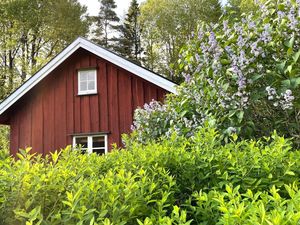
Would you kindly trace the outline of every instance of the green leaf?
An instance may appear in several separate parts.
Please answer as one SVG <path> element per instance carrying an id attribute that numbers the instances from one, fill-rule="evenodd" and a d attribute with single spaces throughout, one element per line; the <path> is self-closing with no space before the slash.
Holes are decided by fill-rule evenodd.
<path id="1" fill-rule="evenodd" d="M 185 111 L 181 112 L 180 116 L 183 117 L 190 111 L 187 110 L 183 110 Z"/>
<path id="2" fill-rule="evenodd" d="M 293 66 L 291 65 L 289 65 L 285 71 L 286 74 L 288 72 L 290 75 L 292 72 Z"/>
<path id="3" fill-rule="evenodd" d="M 285 64 L 286 66 L 286 61 L 284 61 L 276 65 L 276 67 L 282 74 L 284 72 Z"/>
<path id="4" fill-rule="evenodd" d="M 287 53 L 288 57 L 289 56 L 293 54 L 293 48 L 288 48 Z"/>
<path id="5" fill-rule="evenodd" d="M 231 63 L 231 61 L 227 59 L 221 59 L 221 64 L 223 65 L 227 65 Z"/>
<path id="6" fill-rule="evenodd" d="M 289 48 L 293 48 L 294 40 L 295 40 L 294 35 L 293 35 L 290 40 L 284 42 L 284 45 Z"/>
<path id="7" fill-rule="evenodd" d="M 284 11 L 285 7 L 285 5 L 283 4 L 279 4 L 278 6 L 278 10 L 283 11 Z"/>
<path id="8" fill-rule="evenodd" d="M 238 117 L 238 122 L 241 123 L 244 117 L 244 111 L 239 111 L 237 115 Z"/>
<path id="9" fill-rule="evenodd" d="M 251 78 L 251 79 L 253 82 L 260 79 L 262 76 L 263 78 L 263 74 L 256 74 L 252 77 Z"/>
<path id="10" fill-rule="evenodd" d="M 294 54 L 293 57 L 293 62 L 296 63 L 297 63 L 298 60 L 300 55 L 300 50 Z"/>
<path id="11" fill-rule="evenodd" d="M 295 173 L 293 171 L 289 171 L 289 170 L 285 172 L 285 175 L 288 175 L 295 176 Z"/>

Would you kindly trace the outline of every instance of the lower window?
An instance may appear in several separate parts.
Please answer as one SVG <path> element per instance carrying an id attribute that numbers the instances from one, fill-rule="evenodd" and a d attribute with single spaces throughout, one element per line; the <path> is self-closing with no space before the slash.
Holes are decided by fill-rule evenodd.
<path id="1" fill-rule="evenodd" d="M 74 136 L 73 139 L 73 147 L 80 146 L 83 153 L 89 153 L 105 154 L 108 152 L 107 149 L 107 135 L 90 135 L 88 136 Z"/>

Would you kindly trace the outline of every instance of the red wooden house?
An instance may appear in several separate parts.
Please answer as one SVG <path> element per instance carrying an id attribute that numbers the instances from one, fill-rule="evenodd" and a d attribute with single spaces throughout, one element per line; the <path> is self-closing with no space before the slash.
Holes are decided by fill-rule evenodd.
<path id="1" fill-rule="evenodd" d="M 162 100 L 167 92 L 175 92 L 175 84 L 168 80 L 82 38 L 78 38 L 66 48 L 0 104 L 0 123 L 10 125 L 10 145 L 11 153 L 15 154 L 19 148 L 32 147 L 33 151 L 44 154 L 71 144 L 75 145 L 81 144 L 84 149 L 89 152 L 107 153 L 112 143 L 121 144 L 121 134 L 130 132 L 130 127 L 132 123 L 134 110 L 153 99 Z"/>

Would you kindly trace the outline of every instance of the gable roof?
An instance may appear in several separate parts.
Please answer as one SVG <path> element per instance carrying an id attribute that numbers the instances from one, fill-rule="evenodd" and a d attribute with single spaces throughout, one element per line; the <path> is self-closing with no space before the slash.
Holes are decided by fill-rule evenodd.
<path id="1" fill-rule="evenodd" d="M 134 63 L 133 63 L 126 59 L 87 40 L 81 37 L 79 37 L 48 63 L 22 85 L 14 92 L 3 101 L 0 105 L 0 115 L 2 114 L 11 106 L 16 102 L 43 79 L 68 58 L 73 53 L 80 48 L 82 48 L 112 63 L 142 78 L 172 93 L 176 93 L 176 84 L 173 82 L 153 72 Z"/>

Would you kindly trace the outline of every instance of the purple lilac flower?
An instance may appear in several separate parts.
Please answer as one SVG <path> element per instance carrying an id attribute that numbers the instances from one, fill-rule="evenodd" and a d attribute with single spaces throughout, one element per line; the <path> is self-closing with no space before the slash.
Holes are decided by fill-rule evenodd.
<path id="1" fill-rule="evenodd" d="M 195 56 L 196 62 L 200 62 L 200 57 L 198 53 L 196 53 Z"/>
<path id="2" fill-rule="evenodd" d="M 286 89 L 286 92 L 281 94 L 282 98 L 283 98 L 280 102 L 281 108 L 284 110 L 288 109 L 292 109 L 293 105 L 293 100 L 296 98 L 292 95 L 292 91 L 288 89 L 287 91 Z"/>
<path id="3" fill-rule="evenodd" d="M 271 96 L 277 95 L 277 93 L 275 89 L 276 88 L 273 88 L 269 86 L 267 86 L 266 89 L 268 95 Z"/>
<path id="4" fill-rule="evenodd" d="M 248 28 L 251 29 L 255 28 L 256 26 L 255 22 L 252 21 L 248 23 Z"/>
<path id="5" fill-rule="evenodd" d="M 243 35 L 239 35 L 237 42 L 237 44 L 240 48 L 244 46 L 245 44 L 245 42 L 242 36 Z"/>
<path id="6" fill-rule="evenodd" d="M 260 40 L 264 42 L 266 44 L 271 41 L 270 30 L 271 27 L 269 23 L 264 26 L 264 30 L 260 35 Z"/>
<path id="7" fill-rule="evenodd" d="M 258 57 L 260 54 L 260 50 L 262 49 L 257 47 L 258 41 L 254 41 L 256 42 L 253 42 L 251 46 L 250 45 L 251 51 L 250 52 L 256 57 Z"/>
<path id="8" fill-rule="evenodd" d="M 200 47 L 202 51 L 202 53 L 206 53 L 208 50 L 208 48 L 204 42 L 202 42 L 200 46 Z"/>
<path id="9" fill-rule="evenodd" d="M 234 25 L 234 29 L 236 33 L 241 34 L 243 33 L 243 29 L 242 26 L 239 25 L 239 23 L 235 23 Z"/>
<path id="10" fill-rule="evenodd" d="M 281 11 L 278 11 L 277 14 L 279 19 L 283 19 L 281 18 L 285 17 L 285 12 Z"/>
<path id="11" fill-rule="evenodd" d="M 244 50 L 241 50 L 240 53 L 239 60 L 239 64 L 241 67 L 245 65 L 246 64 L 248 64 L 248 59 L 247 61 L 246 55 Z"/>
<path id="12" fill-rule="evenodd" d="M 137 128 L 133 125 L 131 125 L 131 129 L 130 127 L 131 131 L 133 131 Z"/>
<path id="13" fill-rule="evenodd" d="M 201 40 L 202 40 L 204 36 L 204 32 L 201 30 L 199 30 L 198 35 L 198 39 Z"/>
<path id="14" fill-rule="evenodd" d="M 231 134 L 238 132 L 237 131 L 237 129 L 233 127 L 228 127 L 227 131 Z"/>
<path id="15" fill-rule="evenodd" d="M 191 75 L 189 74 L 185 74 L 184 79 L 185 77 L 185 82 L 188 83 L 190 83 L 192 78 L 191 79 Z"/>
<path id="16" fill-rule="evenodd" d="M 243 76 L 238 76 L 238 81 L 237 82 L 238 86 L 238 90 L 240 91 L 246 88 L 246 78 Z"/>
<path id="17" fill-rule="evenodd" d="M 225 49 L 228 54 L 231 55 L 233 52 L 230 46 L 226 46 Z"/>
<path id="18" fill-rule="evenodd" d="M 288 18 L 290 21 L 289 25 L 290 29 L 294 30 L 298 24 L 298 21 L 295 15 L 295 11 L 294 8 L 291 8 L 291 9 L 288 15 Z"/>
<path id="19" fill-rule="evenodd" d="M 210 86 L 214 88 L 215 86 L 214 81 L 210 78 L 208 78 L 207 81 L 210 85 Z"/>
<path id="20" fill-rule="evenodd" d="M 213 52 L 212 51 L 217 47 L 217 42 L 216 37 L 214 32 L 210 32 L 209 39 L 209 41 L 208 42 L 210 46 L 209 51 Z"/>
<path id="21" fill-rule="evenodd" d="M 198 64 L 197 69 L 196 67 L 196 72 L 200 72 L 202 68 L 203 64 Z"/>

